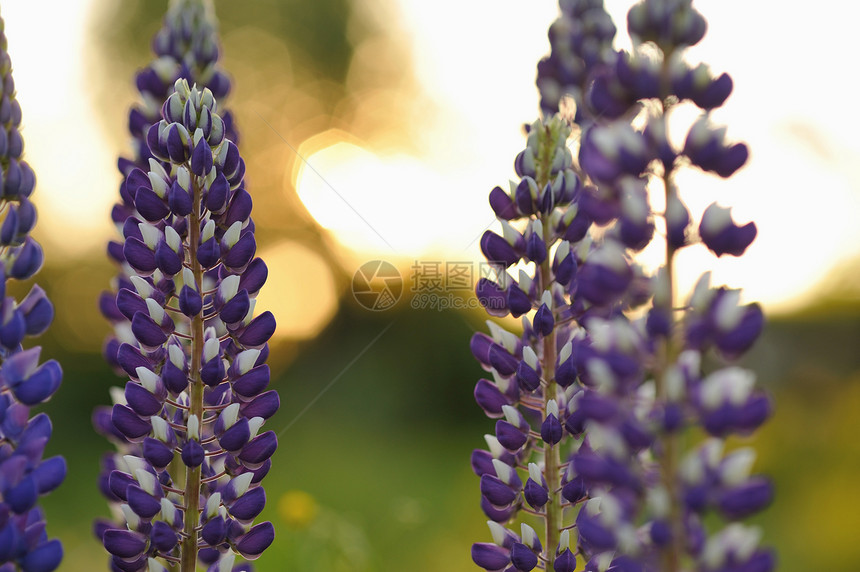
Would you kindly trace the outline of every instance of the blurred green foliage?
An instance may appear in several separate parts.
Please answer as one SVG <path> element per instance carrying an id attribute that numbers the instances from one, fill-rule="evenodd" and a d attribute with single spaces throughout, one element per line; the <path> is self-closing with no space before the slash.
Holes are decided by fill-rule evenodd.
<path id="1" fill-rule="evenodd" d="M 266 485 L 269 501 L 263 516 L 277 524 L 278 539 L 257 565 L 260 571 L 301 570 L 305 571 L 384 572 L 407 569 L 417 572 L 474 570 L 468 554 L 471 543 L 490 539 L 479 506 L 478 480 L 469 469 L 469 454 L 493 428 L 472 400 L 472 388 L 482 373 L 467 348 L 473 330 L 483 328 L 481 315 L 409 310 L 407 300 L 388 312 L 370 313 L 345 300 L 337 317 L 316 340 L 298 345 L 294 363 L 273 384 L 282 395 L 282 409 L 270 424 L 281 438 Z M 856 484 L 860 469 L 860 357 L 849 349 L 860 347 L 860 321 L 801 319 L 782 318 L 772 321 L 745 364 L 757 370 L 776 402 L 776 415 L 751 443 L 759 452 L 758 470 L 771 474 L 777 486 L 776 503 L 756 522 L 765 528 L 765 542 L 779 549 L 781 571 L 850 571 L 860 569 L 860 493 Z M 118 381 L 95 354 L 64 353 L 60 347 L 46 348 L 63 362 L 66 373 L 63 387 L 48 408 L 57 430 L 50 449 L 67 455 L 71 472 L 61 491 L 46 498 L 50 533 L 62 537 L 70 554 L 64 570 L 89 570 L 93 556 L 102 550 L 86 530 L 91 518 L 106 511 L 95 489 L 97 461 L 106 444 L 91 432 L 85 413 L 107 398 L 106 387 Z M 288 504 L 297 491 L 308 494 L 314 511 Z M 295 517 L 295 512 L 313 515 L 307 522 Z"/>

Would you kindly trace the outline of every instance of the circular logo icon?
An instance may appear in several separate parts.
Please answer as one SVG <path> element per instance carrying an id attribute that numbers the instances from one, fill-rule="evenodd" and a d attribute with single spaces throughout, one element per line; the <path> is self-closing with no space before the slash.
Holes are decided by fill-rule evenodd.
<path id="1" fill-rule="evenodd" d="M 395 305 L 401 297 L 403 289 L 403 280 L 397 268 L 388 262 L 380 260 L 375 260 L 364 263 L 354 274 L 351 287 L 354 298 L 362 307 L 374 311 L 384 311 Z"/>

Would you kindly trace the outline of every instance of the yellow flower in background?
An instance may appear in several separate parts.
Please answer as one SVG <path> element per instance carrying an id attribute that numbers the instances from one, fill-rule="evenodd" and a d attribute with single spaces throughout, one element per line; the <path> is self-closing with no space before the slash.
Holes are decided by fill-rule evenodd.
<path id="1" fill-rule="evenodd" d="M 278 513 L 284 523 L 292 527 L 299 528 L 304 528 L 310 525 L 316 517 L 319 511 L 319 506 L 314 497 L 305 491 L 297 490 L 290 490 L 283 494 L 279 500 L 278 505 Z"/>

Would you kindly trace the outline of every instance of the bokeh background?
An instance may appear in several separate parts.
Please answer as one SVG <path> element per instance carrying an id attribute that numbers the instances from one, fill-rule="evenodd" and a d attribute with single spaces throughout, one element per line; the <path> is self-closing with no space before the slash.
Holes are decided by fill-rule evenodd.
<path id="1" fill-rule="evenodd" d="M 279 319 L 270 360 L 283 406 L 271 425 L 281 438 L 266 485 L 269 501 L 264 517 L 276 523 L 277 541 L 257 563 L 260 571 L 415 572 L 473 570 L 468 546 L 490 539 L 479 506 L 478 480 L 469 469 L 469 454 L 493 428 L 470 396 L 481 371 L 471 358 L 467 341 L 485 318 L 468 293 L 444 280 L 455 265 L 476 279 L 480 270 L 477 239 L 494 218 L 485 200 L 490 188 L 513 177 L 512 159 L 524 144 L 521 126 L 538 115 L 534 65 L 549 49 L 545 31 L 558 12 L 555 2 L 367 0 L 217 0 L 225 67 L 235 80 L 227 104 L 237 117 L 260 250 L 272 273 L 259 301 Z M 751 442 L 759 451 L 758 468 L 776 480 L 777 502 L 758 520 L 784 571 L 860 570 L 860 260 L 860 146 L 854 114 L 857 82 L 845 60 L 853 48 L 855 8 L 836 0 L 819 1 L 814 15 L 799 2 L 766 3 L 743 0 L 700 0 L 695 3 L 710 22 L 709 34 L 689 55 L 733 76 L 737 89 L 715 118 L 729 126 L 729 138 L 747 141 L 752 149 L 750 164 L 728 182 L 693 173 L 679 181 L 685 200 L 700 212 L 712 199 L 733 206 L 737 220 L 756 220 L 760 236 L 742 259 L 716 260 L 701 249 L 682 258 L 681 285 L 688 286 L 702 270 L 713 269 L 715 282 L 745 288 L 745 299 L 762 301 L 770 320 L 764 335 L 746 360 L 777 403 L 776 415 Z M 49 451 L 66 455 L 71 472 L 63 487 L 45 500 L 50 534 L 64 540 L 67 554 L 62 571 L 100 570 L 106 555 L 91 533 L 91 520 L 107 511 L 95 487 L 99 458 L 108 445 L 90 429 L 90 413 L 119 381 L 99 356 L 108 328 L 95 304 L 113 273 L 103 249 L 116 234 L 108 215 L 119 185 L 116 156 L 127 151 L 126 112 L 136 96 L 131 78 L 150 58 L 149 43 L 161 20 L 166 1 L 80 0 L 75 2 L 18 0 L 1 3 L 23 116 L 26 157 L 37 173 L 38 231 L 48 259 L 38 279 L 56 306 L 56 321 L 40 343 L 66 370 L 62 388 L 47 407 L 56 427 Z M 350 289 L 354 273 L 369 260 L 385 260 L 398 268 L 404 283 L 395 306 L 375 313 L 358 304 Z M 459 301 L 460 309 L 429 308 L 428 293 Z M 606 3 L 622 31 L 627 1 L 612 0 Z"/>

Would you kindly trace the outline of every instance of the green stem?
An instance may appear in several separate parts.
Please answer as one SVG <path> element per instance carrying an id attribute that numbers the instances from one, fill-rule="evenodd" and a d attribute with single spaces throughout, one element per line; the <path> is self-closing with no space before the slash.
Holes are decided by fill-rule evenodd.
<path id="1" fill-rule="evenodd" d="M 662 454 L 660 459 L 661 479 L 670 499 L 669 520 L 671 531 L 671 542 L 663 552 L 663 571 L 668 572 L 676 572 L 680 570 L 685 546 L 680 494 L 677 481 L 678 459 L 680 448 L 679 435 L 675 431 L 663 435 Z M 675 293 L 674 258 L 676 250 L 667 239 L 665 255 L 665 286 L 668 291 L 662 299 L 664 305 L 662 309 L 670 318 L 669 331 L 666 338 L 659 347 L 656 373 L 657 395 L 661 403 L 669 403 L 669 390 L 665 379 L 668 370 L 677 358 L 679 344 L 676 338 L 679 332 L 674 322 Z M 664 171 L 663 179 L 667 210 L 670 201 L 677 200 L 677 191 L 673 182 L 673 170 Z"/>
<path id="2" fill-rule="evenodd" d="M 661 480 L 669 496 L 669 524 L 671 532 L 671 542 L 662 552 L 663 572 L 677 572 L 681 571 L 685 542 L 682 507 L 677 477 L 679 456 L 681 446 L 679 434 L 674 431 L 663 435 L 660 462 Z M 669 391 L 666 380 L 667 371 L 676 360 L 682 344 L 678 339 L 681 333 L 674 316 L 676 290 L 675 285 L 674 257 L 676 250 L 667 237 L 665 249 L 665 264 L 664 268 L 666 293 L 661 299 L 662 307 L 655 303 L 669 318 L 669 330 L 665 340 L 659 345 L 655 373 L 656 387 L 658 400 L 663 403 L 669 403 Z M 664 168 L 663 181 L 665 197 L 665 210 L 667 213 L 671 201 L 678 200 L 674 179 L 674 167 Z M 671 68 L 670 63 L 673 56 L 674 48 L 664 48 L 661 76 L 663 94 L 671 94 Z M 668 113 L 677 101 L 665 95 L 661 100 L 661 113 L 668 134 Z"/>
<path id="3" fill-rule="evenodd" d="M 563 511 L 561 494 L 557 490 L 560 485 L 560 447 L 545 444 L 544 469 L 549 492 L 549 497 L 546 507 L 546 541 L 545 550 L 547 571 L 553 569 L 562 526 Z M 556 346 L 556 333 L 554 327 L 552 332 L 543 338 L 541 362 L 544 378 L 547 382 L 544 395 L 542 420 L 547 418 L 548 402 L 556 397 L 557 385 L 555 378 Z M 547 256 L 543 263 L 536 269 L 540 292 L 550 291 L 552 276 L 550 257 L 551 253 L 550 249 L 555 239 L 546 219 L 541 221 L 545 226 L 543 230 Z M 554 138 L 547 127 L 547 140 L 542 149 L 536 183 L 542 191 L 550 181 L 550 168 L 555 147 Z"/>
<path id="4" fill-rule="evenodd" d="M 545 476 L 549 491 L 549 498 L 546 508 L 546 547 L 547 569 L 552 569 L 555 559 L 562 523 L 563 512 L 561 495 L 557 490 L 560 485 L 560 454 L 559 447 L 546 444 L 544 463 L 545 467 Z M 547 417 L 548 404 L 551 399 L 555 399 L 557 388 L 555 377 L 556 345 L 556 334 L 555 329 L 543 339 L 543 349 L 542 362 L 543 374 L 548 384 L 544 391 L 543 420 Z M 539 270 L 541 290 L 548 289 L 551 273 L 548 255 Z"/>
<path id="5" fill-rule="evenodd" d="M 197 528 L 199 521 L 199 502 L 201 482 L 201 466 L 186 469 L 184 530 L 185 536 L 182 542 L 181 559 L 181 572 L 195 572 L 197 567 Z M 196 415 L 201 424 L 203 417 L 203 383 L 200 377 L 200 370 L 202 365 L 203 337 L 204 332 L 202 312 L 194 316 L 191 321 L 191 359 L 190 376 L 189 415 Z M 188 225 L 190 263 L 196 286 L 199 291 L 202 287 L 203 270 L 197 258 L 201 217 L 201 189 L 198 177 L 192 177 L 193 195 L 193 207 Z"/>

